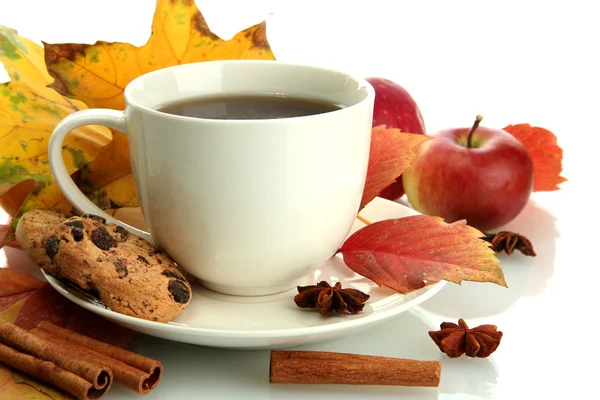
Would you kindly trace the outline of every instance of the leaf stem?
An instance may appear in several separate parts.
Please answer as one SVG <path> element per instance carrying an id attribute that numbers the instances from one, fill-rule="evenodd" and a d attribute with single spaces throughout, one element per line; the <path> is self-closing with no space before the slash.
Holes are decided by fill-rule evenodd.
<path id="1" fill-rule="evenodd" d="M 483 118 L 481 115 L 477 115 L 473 125 L 470 130 L 467 137 L 467 148 L 472 148 L 472 136 L 478 127 Z"/>
<path id="2" fill-rule="evenodd" d="M 369 225 L 371 224 L 371 222 L 363 217 L 359 215 L 357 215 L 356 218 L 357 219 L 364 223 L 364 224 Z"/>

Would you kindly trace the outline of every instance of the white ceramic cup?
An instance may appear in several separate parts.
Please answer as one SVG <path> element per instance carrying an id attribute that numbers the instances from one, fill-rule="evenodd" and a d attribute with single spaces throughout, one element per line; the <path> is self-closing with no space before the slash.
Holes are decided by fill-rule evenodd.
<path id="1" fill-rule="evenodd" d="M 299 280 L 327 261 L 345 240 L 358 210 L 365 182 L 369 156 L 374 90 L 365 80 L 334 70 L 274 61 L 233 60 L 187 64 L 158 70 L 136 78 L 125 89 L 125 110 L 93 109 L 74 112 L 56 126 L 49 143 L 49 161 L 56 181 L 69 201 L 79 212 L 97 214 L 143 237 L 168 253 L 180 266 L 199 279 L 208 288 L 225 294 L 251 296 L 272 294 L 293 288 Z M 150 234 L 140 231 L 114 219 L 96 206 L 78 189 L 67 172 L 62 156 L 63 141 L 69 132 L 82 125 L 104 125 L 127 134 L 135 186 Z M 223 120 L 183 117 L 156 111 L 166 104 L 208 95 L 239 94 L 278 93 L 324 100 L 346 106 L 333 112 L 292 118 L 257 120 Z"/>

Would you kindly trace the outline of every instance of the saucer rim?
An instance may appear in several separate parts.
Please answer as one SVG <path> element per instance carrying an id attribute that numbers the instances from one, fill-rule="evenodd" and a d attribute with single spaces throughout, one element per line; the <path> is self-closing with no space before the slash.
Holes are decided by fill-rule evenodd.
<path id="1" fill-rule="evenodd" d="M 95 305 L 91 302 L 85 301 L 70 292 L 63 283 L 42 271 L 51 286 L 68 299 L 80 306 L 103 317 L 131 326 L 142 325 L 145 330 L 156 329 L 165 332 L 179 331 L 177 333 L 193 334 L 197 336 L 243 338 L 259 338 L 263 339 L 276 338 L 283 338 L 320 333 L 324 333 L 355 328 L 365 324 L 371 324 L 390 318 L 422 303 L 437 294 L 448 282 L 440 281 L 422 288 L 423 292 L 410 301 L 391 307 L 384 311 L 367 314 L 357 314 L 355 318 L 337 323 L 298 328 L 259 330 L 230 330 L 207 328 L 202 328 L 170 322 L 166 323 L 146 320 L 123 314 Z M 392 297 L 400 297 L 405 295 L 398 293 L 391 293 L 388 299 Z"/>

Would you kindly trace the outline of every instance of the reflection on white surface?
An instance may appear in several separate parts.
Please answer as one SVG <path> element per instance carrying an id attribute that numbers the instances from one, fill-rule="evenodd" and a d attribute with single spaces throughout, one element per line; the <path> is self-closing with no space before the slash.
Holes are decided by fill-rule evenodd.
<path id="1" fill-rule="evenodd" d="M 436 329 L 435 323 L 426 317 L 416 308 L 393 319 L 377 325 L 367 331 L 324 342 L 290 348 L 294 350 L 330 351 L 424 360 L 442 360 L 442 374 L 439 388 L 432 388 L 305 385 L 273 385 L 268 382 L 269 351 L 264 350 L 246 351 L 217 349 L 166 342 L 160 339 L 144 336 L 139 337 L 132 347 L 134 351 L 143 351 L 146 355 L 161 359 L 165 365 L 178 364 L 177 371 L 165 369 L 164 379 L 170 385 L 159 385 L 156 390 L 147 395 L 150 400 L 168 398 L 171 385 L 185 388 L 182 399 L 192 399 L 194 395 L 201 392 L 204 398 L 226 399 L 237 393 L 245 393 L 243 399 L 321 399 L 325 398 L 364 399 L 378 398 L 385 399 L 411 399 L 428 400 L 439 399 L 440 394 L 462 399 L 475 398 L 492 399 L 496 392 L 498 373 L 493 359 L 451 359 L 441 354 L 426 332 Z M 115 387 L 113 394 L 116 398 L 128 395 L 125 389 Z M 225 372 L 235 366 L 237 378 L 233 379 Z"/>

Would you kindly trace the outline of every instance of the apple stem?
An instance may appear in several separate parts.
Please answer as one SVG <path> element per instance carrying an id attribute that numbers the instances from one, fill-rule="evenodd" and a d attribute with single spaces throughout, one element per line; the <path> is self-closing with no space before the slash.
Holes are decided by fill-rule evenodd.
<path id="1" fill-rule="evenodd" d="M 481 115 L 477 115 L 473 125 L 470 130 L 467 137 L 467 148 L 471 148 L 472 146 L 472 137 L 474 133 L 478 127 L 483 118 Z"/>

